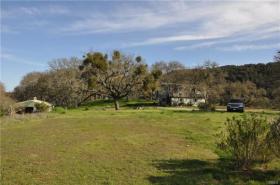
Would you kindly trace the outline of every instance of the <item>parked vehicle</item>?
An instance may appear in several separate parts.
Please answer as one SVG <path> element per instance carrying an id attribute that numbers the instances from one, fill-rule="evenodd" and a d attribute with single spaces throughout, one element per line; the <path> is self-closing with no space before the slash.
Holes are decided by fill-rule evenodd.
<path id="1" fill-rule="evenodd" d="M 238 99 L 232 99 L 228 102 L 227 107 L 227 112 L 237 111 L 240 112 L 244 112 L 244 111 L 245 106 L 242 100 Z"/>

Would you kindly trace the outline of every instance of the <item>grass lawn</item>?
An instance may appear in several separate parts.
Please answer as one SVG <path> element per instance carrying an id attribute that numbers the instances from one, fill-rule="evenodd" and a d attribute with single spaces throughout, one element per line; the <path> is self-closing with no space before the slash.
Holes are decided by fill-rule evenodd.
<path id="1" fill-rule="evenodd" d="M 218 139 L 216 135 L 222 128 L 227 117 L 241 114 L 221 112 L 206 113 L 181 109 L 155 108 L 147 108 L 140 110 L 128 108 L 118 111 L 111 109 L 89 107 L 72 110 L 68 110 L 65 114 L 54 113 L 16 118 L 1 118 L 1 185 L 8 185 L 59 184 L 76 185 L 80 184 L 87 185 L 103 184 L 114 185 L 127 185 L 164 184 L 173 185 L 180 184 L 184 185 L 205 184 L 264 184 L 280 182 L 280 161 L 275 160 L 269 164 L 266 170 L 257 167 L 251 172 L 242 172 L 234 170 L 228 162 L 221 160 L 217 154 L 215 143 Z M 280 112 L 265 112 L 264 114 L 269 118 L 276 116 Z"/>

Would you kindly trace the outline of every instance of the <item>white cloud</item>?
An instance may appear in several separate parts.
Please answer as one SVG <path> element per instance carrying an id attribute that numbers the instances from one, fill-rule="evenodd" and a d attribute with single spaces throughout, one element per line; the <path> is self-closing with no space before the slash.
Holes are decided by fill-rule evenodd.
<path id="1" fill-rule="evenodd" d="M 272 26 L 279 25 L 280 18 L 279 17 L 279 1 L 271 2 L 243 2 L 245 1 L 237 3 L 227 3 L 221 4 L 213 13 L 215 14 L 208 16 L 208 21 L 203 24 L 203 30 L 218 31 L 231 34 L 237 33 L 257 30 L 259 28 L 264 27 L 268 28 Z"/>
<path id="2" fill-rule="evenodd" d="M 180 35 L 164 37 L 160 37 L 148 39 L 142 42 L 138 42 L 126 45 L 126 47 L 137 46 L 150 45 L 166 43 L 180 41 L 189 41 L 200 40 L 215 39 L 222 38 L 226 36 L 227 35 L 196 35 L 192 34 L 194 35 Z"/>
<path id="3" fill-rule="evenodd" d="M 48 7 L 46 12 L 50 14 L 57 14 L 55 15 L 61 14 L 61 15 L 65 14 L 69 14 L 71 11 L 67 8 L 64 6 L 55 6 L 53 5 Z"/>
<path id="4" fill-rule="evenodd" d="M 148 2 L 143 5 L 136 6 L 136 4 L 126 5 L 122 5 L 118 6 L 110 12 L 92 11 L 95 13 L 88 13 L 85 18 L 73 22 L 69 25 L 66 25 L 61 31 L 65 33 L 80 34 L 84 34 L 106 32 L 120 32 L 141 31 L 154 29 L 171 26 L 180 23 L 184 23 L 194 21 L 198 18 L 206 14 L 207 12 L 198 11 L 194 12 L 195 11 L 190 12 L 189 9 L 192 8 L 182 1 L 172 2 L 165 1 L 163 2 L 156 1 L 158 2 Z"/>
<path id="5" fill-rule="evenodd" d="M 174 50 L 180 51 L 187 50 L 197 49 L 201 48 L 210 47 L 216 44 L 217 43 L 219 43 L 219 41 L 206 41 L 208 42 L 204 42 L 196 44 L 195 44 L 188 46 L 179 46 L 174 48 Z"/>
<path id="6" fill-rule="evenodd" d="M 259 6 L 255 6 L 257 2 L 252 3 L 247 2 L 237 3 L 223 3 L 213 7 L 211 7 L 211 13 L 207 14 L 207 18 L 203 19 L 201 24 L 201 28 L 196 31 L 202 35 L 207 35 L 211 34 L 223 36 L 227 35 L 229 37 L 236 37 L 229 42 L 235 42 L 238 40 L 242 40 L 242 38 L 237 38 L 240 36 L 244 37 L 244 35 L 253 35 L 259 32 L 264 29 L 267 30 L 274 30 L 274 36 L 279 38 L 280 28 L 280 4 L 279 0 L 278 2 L 266 2 L 258 3 Z M 215 41 L 205 42 L 195 46 L 193 48 L 205 47 L 210 46 L 224 40 Z M 269 36 L 270 33 L 262 33 L 268 35 L 261 35 L 261 37 Z M 254 38 L 249 38 L 252 40 L 256 40 L 260 37 L 256 37 Z M 185 47 L 178 47 L 177 50 L 181 50 Z"/>
<path id="7" fill-rule="evenodd" d="M 272 44 L 258 44 L 242 45 L 235 45 L 227 47 L 222 47 L 218 48 L 219 50 L 228 51 L 237 51 L 254 50 L 258 50 L 271 49 L 276 48 L 274 49 L 280 48 L 280 43 L 274 43 Z"/>
<path id="8" fill-rule="evenodd" d="M 145 6 L 136 6 L 120 5 L 111 12 L 107 12 L 103 13 L 96 11 L 85 18 L 73 22 L 69 25 L 64 26 L 60 31 L 63 33 L 74 34 L 106 33 L 119 32 L 128 32 L 143 31 L 158 30 L 160 31 L 168 29 L 171 34 L 164 36 L 156 36 L 138 42 L 127 44 L 127 46 L 135 46 L 157 44 L 180 41 L 199 40 L 227 37 L 243 34 L 250 34 L 261 29 L 275 27 L 275 25 L 279 25 L 280 19 L 279 1 L 230 1 L 226 2 L 218 1 L 191 2 L 187 1 L 165 2 L 157 2 L 151 3 L 145 3 Z M 181 34 L 184 32 L 189 34 Z"/>
<path id="9" fill-rule="evenodd" d="M 54 33 L 59 33 L 63 35 L 75 35 L 99 33 L 108 34 L 122 32 L 131 32 L 135 33 L 140 31 L 142 36 L 138 41 L 136 37 L 133 43 L 127 43 L 123 45 L 126 47 L 130 47 L 184 41 L 199 41 L 208 40 L 208 41 L 191 46 L 192 49 L 203 47 L 209 47 L 227 39 L 240 39 L 237 37 L 243 37 L 255 34 L 261 30 L 267 29 L 278 28 L 275 32 L 280 33 L 280 14 L 280 1 L 215 1 L 177 1 L 157 1 L 116 3 L 109 3 L 106 5 L 113 5 L 108 8 L 103 8 L 99 9 L 95 7 L 82 9 L 78 8 L 71 12 L 71 7 L 63 6 L 49 5 L 45 7 L 41 6 L 33 6 L 29 7 L 25 6 L 16 8 L 9 11 L 5 10 L 1 12 L 6 16 L 18 16 L 24 14 L 35 18 L 23 24 L 23 26 L 33 29 L 37 27 L 45 27 L 45 30 Z M 38 15 L 67 15 L 69 19 L 63 23 L 58 24 L 55 19 L 47 19 L 47 21 L 38 18 Z M 181 50 L 190 49 L 188 45 L 175 48 L 177 50 Z M 15 28 L 23 29 L 21 25 Z M 94 5 L 93 2 L 89 2 L 89 5 Z"/>
<path id="10" fill-rule="evenodd" d="M 280 31 L 278 26 L 277 26 L 259 31 L 252 32 L 251 34 L 247 35 L 248 34 L 235 35 L 231 37 L 224 39 L 217 39 L 209 41 L 202 42 L 194 44 L 183 46 L 176 47 L 173 49 L 179 51 L 188 50 L 204 48 L 207 48 L 212 47 L 217 45 L 233 43 L 242 42 L 247 42 L 258 41 L 276 38 L 279 40 L 280 36 Z"/>
<path id="11" fill-rule="evenodd" d="M 25 5 L 27 6 L 14 7 L 6 9 L 2 8 L 1 11 L 1 18 L 4 19 L 14 18 L 18 18 L 18 16 L 26 16 L 35 17 L 43 15 L 58 15 L 69 14 L 70 12 L 70 11 L 67 7 L 63 6 L 57 6 L 53 5 L 47 6 L 29 6 Z"/>
<path id="12" fill-rule="evenodd" d="M 33 16 L 38 15 L 40 14 L 40 10 L 38 8 L 32 7 L 21 7 L 19 8 L 21 9 L 17 10 L 20 14 L 21 13 Z"/>
<path id="13" fill-rule="evenodd" d="M 50 19 L 50 17 L 57 16 L 67 15 L 71 15 L 70 11 L 67 7 L 63 6 L 50 5 L 48 6 L 28 6 L 23 4 L 22 6 L 18 6 L 6 8 L 2 8 L 1 11 L 1 30 L 0 28 L 1 33 L 5 33 L 9 34 L 20 33 L 23 31 L 30 30 L 34 30 L 39 27 L 43 28 L 44 26 L 45 30 L 56 28 L 56 20 Z M 53 23 L 52 25 L 51 27 L 51 23 Z"/>
<path id="14" fill-rule="evenodd" d="M 10 8 L 6 9 L 2 8 L 1 11 L 2 11 L 1 13 L 1 17 L 3 20 L 13 18 L 18 18 L 18 16 L 37 16 L 41 14 L 41 13 L 40 9 L 35 7 L 22 6 L 20 7 Z"/>
<path id="15" fill-rule="evenodd" d="M 14 34 L 18 34 L 19 32 L 15 30 L 12 29 L 7 25 L 2 24 L 1 27 L 0 32 L 3 33 Z"/>
<path id="16" fill-rule="evenodd" d="M 0 53 L 1 63 L 5 61 L 15 62 L 20 64 L 31 65 L 35 66 L 46 67 L 46 64 L 44 64 L 36 62 L 30 60 L 24 59 L 20 57 L 18 57 L 10 53 L 6 53 L 2 52 Z"/>

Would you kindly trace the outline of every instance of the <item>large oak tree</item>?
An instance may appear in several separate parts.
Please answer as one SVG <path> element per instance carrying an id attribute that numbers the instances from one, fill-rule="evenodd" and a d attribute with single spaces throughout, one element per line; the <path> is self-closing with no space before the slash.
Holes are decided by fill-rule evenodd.
<path id="1" fill-rule="evenodd" d="M 110 57 L 106 54 L 99 52 L 91 52 L 86 55 L 80 68 L 83 72 L 82 76 L 88 83 L 89 90 L 97 94 L 104 95 L 114 100 L 115 109 L 118 110 L 119 108 L 119 99 L 126 97 L 136 91 L 139 91 L 142 86 L 143 88 L 143 80 L 147 73 L 147 65 L 143 63 L 143 62 L 140 56 L 134 57 L 122 53 L 118 51 L 114 51 Z"/>

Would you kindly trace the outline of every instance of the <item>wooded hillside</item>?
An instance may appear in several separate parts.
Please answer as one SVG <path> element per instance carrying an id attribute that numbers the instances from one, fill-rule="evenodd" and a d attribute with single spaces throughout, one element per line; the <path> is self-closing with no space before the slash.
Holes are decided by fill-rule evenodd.
<path id="1" fill-rule="evenodd" d="M 268 94 L 269 97 L 272 97 L 273 91 L 280 87 L 280 62 L 270 62 L 272 63 L 262 64 L 249 64 L 240 66 L 236 66 L 232 65 L 222 66 L 221 69 L 227 74 L 226 79 L 229 82 L 241 82 L 250 81 L 256 84 L 257 88 L 262 88 L 266 90 Z"/>

